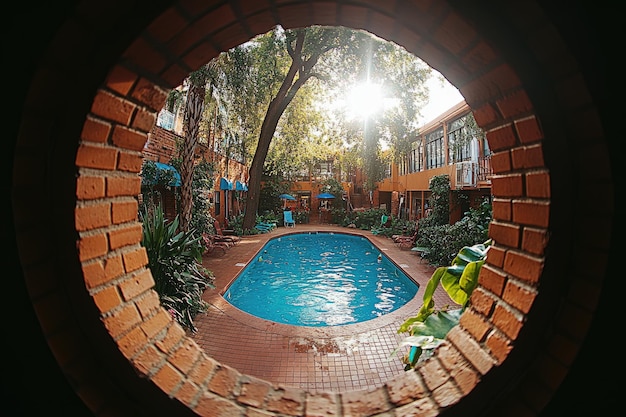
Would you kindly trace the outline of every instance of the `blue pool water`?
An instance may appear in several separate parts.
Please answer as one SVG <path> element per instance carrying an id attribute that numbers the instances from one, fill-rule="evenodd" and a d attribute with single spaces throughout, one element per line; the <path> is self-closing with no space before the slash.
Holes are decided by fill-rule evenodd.
<path id="1" fill-rule="evenodd" d="M 347 234 L 323 233 L 295 233 L 272 239 L 262 248 L 255 258 L 239 275 L 225 291 L 224 298 L 234 306 L 248 313 L 264 319 L 280 323 L 302 326 L 333 326 L 357 323 L 373 319 L 396 310 L 414 297 L 420 287 L 365 238 Z"/>

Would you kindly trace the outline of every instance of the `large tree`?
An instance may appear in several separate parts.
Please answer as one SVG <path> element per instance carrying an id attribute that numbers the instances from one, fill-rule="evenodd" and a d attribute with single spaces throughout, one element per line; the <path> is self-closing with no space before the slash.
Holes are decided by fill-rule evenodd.
<path id="1" fill-rule="evenodd" d="M 380 176 L 381 158 L 380 143 L 381 139 L 394 149 L 394 157 L 404 155 L 407 141 L 417 133 L 413 121 L 417 119 L 421 102 L 426 102 L 427 92 L 424 86 L 431 69 L 423 62 L 396 45 L 384 41 L 365 32 L 336 27 L 315 27 L 286 30 L 279 27 L 221 55 L 213 61 L 217 72 L 213 80 L 216 85 L 215 106 L 210 113 L 214 119 L 216 114 L 221 115 L 221 138 L 235 139 L 237 150 L 245 162 L 247 156 L 252 159 L 243 229 L 252 229 L 255 225 L 262 182 L 265 174 L 279 175 L 287 171 L 302 170 L 328 155 L 342 162 L 343 154 L 339 149 L 344 145 L 351 146 L 350 166 L 360 162 L 373 182 Z M 344 118 L 346 110 L 329 104 L 350 95 L 349 87 L 370 80 L 383 84 L 388 98 L 399 104 L 385 117 L 382 112 L 359 124 Z M 355 158 L 356 152 L 361 152 L 361 159 Z"/>

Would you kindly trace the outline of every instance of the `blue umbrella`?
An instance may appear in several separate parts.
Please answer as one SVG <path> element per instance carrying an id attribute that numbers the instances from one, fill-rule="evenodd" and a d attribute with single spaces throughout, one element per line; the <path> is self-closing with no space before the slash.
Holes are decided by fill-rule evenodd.
<path id="1" fill-rule="evenodd" d="M 335 196 L 329 193 L 324 193 L 317 195 L 316 198 L 321 199 L 331 199 L 335 198 Z"/>
<path id="2" fill-rule="evenodd" d="M 296 201 L 295 197 L 292 196 L 288 194 L 282 194 L 278 197 L 281 199 L 294 201 L 295 199 Z"/>

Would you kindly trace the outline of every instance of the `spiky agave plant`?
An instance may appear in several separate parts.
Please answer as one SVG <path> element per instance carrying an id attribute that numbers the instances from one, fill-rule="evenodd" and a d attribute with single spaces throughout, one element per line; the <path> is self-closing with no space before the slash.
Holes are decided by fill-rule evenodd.
<path id="1" fill-rule="evenodd" d="M 214 288 L 213 279 L 213 274 L 201 265 L 203 247 L 200 242 L 200 237 L 195 237 L 193 230 L 186 232 L 178 232 L 179 223 L 178 216 L 172 221 L 168 221 L 164 216 L 161 206 L 157 205 L 151 210 L 142 211 L 143 231 L 142 244 L 146 249 L 148 257 L 148 263 L 155 282 L 155 289 L 159 295 L 161 303 L 180 324 L 188 330 L 195 332 L 194 317 L 198 314 L 207 310 L 208 305 L 202 298 L 203 291 L 209 288 Z"/>

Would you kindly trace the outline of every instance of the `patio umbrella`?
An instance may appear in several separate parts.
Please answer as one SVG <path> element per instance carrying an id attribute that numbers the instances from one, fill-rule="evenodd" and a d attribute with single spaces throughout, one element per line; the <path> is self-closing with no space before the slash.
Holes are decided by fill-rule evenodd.
<path id="1" fill-rule="evenodd" d="M 335 197 L 335 196 L 329 193 L 323 193 L 316 196 L 317 199 L 334 199 Z"/>
<path id="2" fill-rule="evenodd" d="M 294 201 L 296 200 L 296 198 L 288 194 L 281 194 L 279 197 L 279 198 L 284 200 L 284 208 L 286 208 L 287 204 L 287 200 Z"/>

